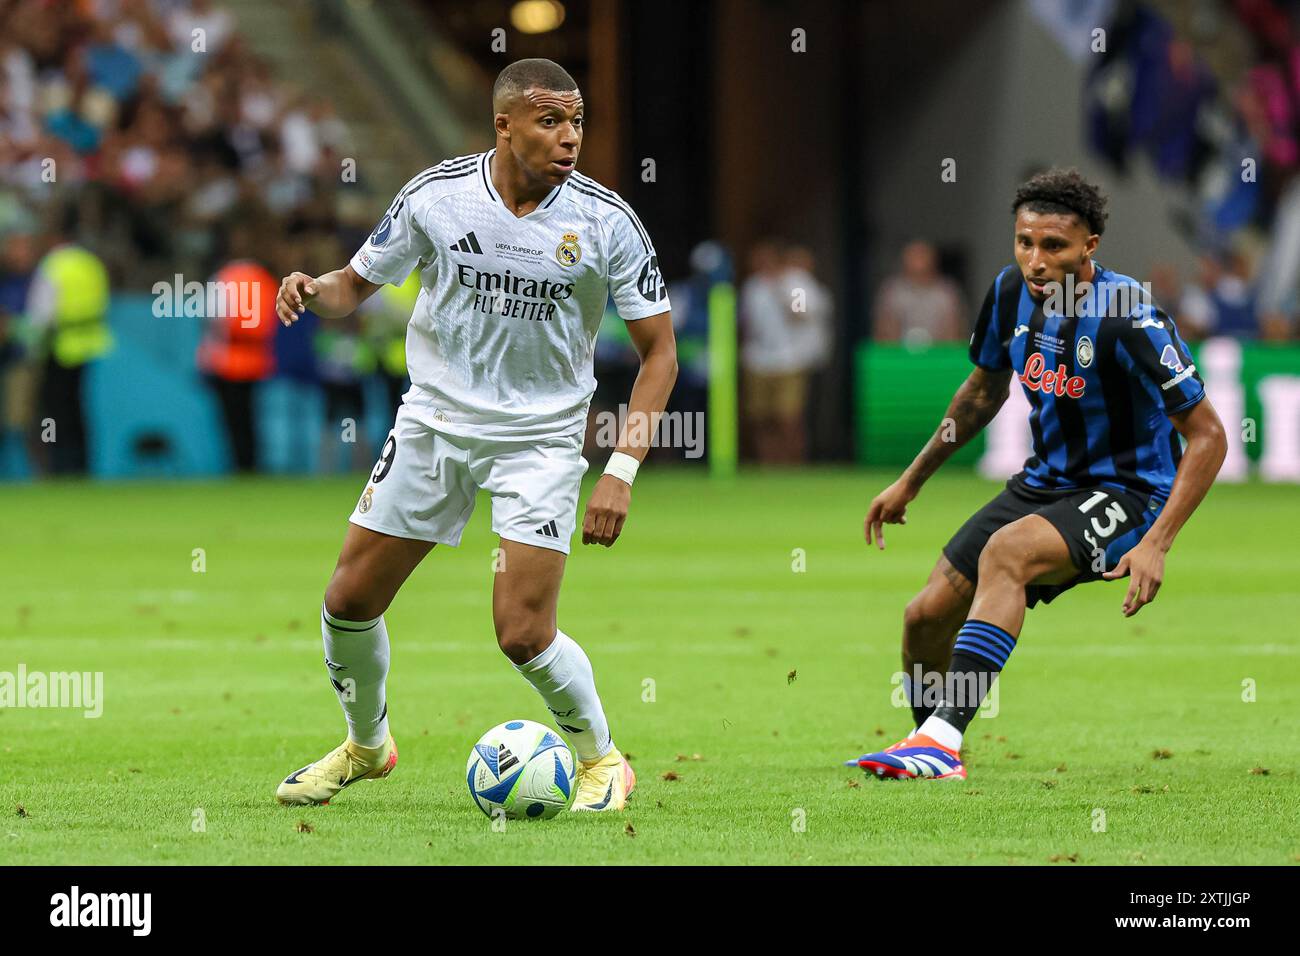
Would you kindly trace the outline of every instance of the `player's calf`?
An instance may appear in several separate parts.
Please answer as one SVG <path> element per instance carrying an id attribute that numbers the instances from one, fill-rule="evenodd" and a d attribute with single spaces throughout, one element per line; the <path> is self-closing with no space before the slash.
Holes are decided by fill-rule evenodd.
<path id="1" fill-rule="evenodd" d="M 969 610 L 975 586 L 953 566 L 946 557 L 940 556 L 925 587 L 909 602 L 904 612 L 902 651 L 905 684 L 915 727 L 919 727 L 933 710 L 937 702 L 933 693 L 934 686 L 941 683 L 949 663 L 956 635 Z"/>
<path id="2" fill-rule="evenodd" d="M 504 568 L 497 573 L 493 593 L 493 614 L 498 643 L 517 670 L 539 693 L 560 729 L 568 735 L 579 760 L 579 797 L 592 788 L 582 782 L 594 768 L 602 781 L 614 779 L 613 757 L 617 752 L 613 744 L 604 710 L 596 689 L 592 664 L 579 644 L 556 627 L 556 608 L 565 555 L 555 550 L 525 545 L 503 537 Z M 631 788 L 630 775 L 626 786 L 615 785 L 610 801 L 619 806 Z"/>

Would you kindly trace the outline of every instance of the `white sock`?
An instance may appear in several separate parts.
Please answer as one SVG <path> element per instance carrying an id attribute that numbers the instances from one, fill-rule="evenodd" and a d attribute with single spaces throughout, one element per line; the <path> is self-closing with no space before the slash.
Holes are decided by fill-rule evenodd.
<path id="1" fill-rule="evenodd" d="M 917 733 L 928 736 L 943 746 L 955 752 L 960 752 L 963 736 L 962 732 L 946 721 L 932 714 L 922 724 Z"/>
<path id="2" fill-rule="evenodd" d="M 385 685 L 389 668 L 390 650 L 387 630 L 382 616 L 369 621 L 353 622 L 334 617 L 322 604 L 322 634 L 327 668 L 347 721 L 349 738 L 358 745 L 373 748 L 383 745 L 389 734 Z"/>
<path id="3" fill-rule="evenodd" d="M 555 718 L 557 725 L 571 736 L 573 745 L 580 760 L 590 762 L 605 756 L 612 748 L 607 720 L 595 687 L 593 670 L 585 653 L 579 645 L 558 629 L 554 640 L 544 651 L 527 663 L 514 666 L 536 689 Z"/>

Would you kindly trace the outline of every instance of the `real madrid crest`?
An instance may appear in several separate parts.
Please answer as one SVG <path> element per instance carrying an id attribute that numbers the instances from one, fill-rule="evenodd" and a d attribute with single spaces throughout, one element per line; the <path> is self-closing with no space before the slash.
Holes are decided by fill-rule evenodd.
<path id="1" fill-rule="evenodd" d="M 368 486 L 362 496 L 358 505 L 358 511 L 362 514 L 368 513 L 372 506 L 373 494 L 373 486 Z"/>
<path id="2" fill-rule="evenodd" d="M 565 233 L 560 243 L 557 247 L 555 255 L 558 263 L 567 267 L 575 265 L 581 260 L 581 250 L 577 233 Z"/>
<path id="3" fill-rule="evenodd" d="M 1092 364 L 1094 357 L 1094 347 L 1091 339 L 1087 336 L 1082 336 L 1078 341 L 1076 350 L 1077 367 L 1086 368 Z"/>

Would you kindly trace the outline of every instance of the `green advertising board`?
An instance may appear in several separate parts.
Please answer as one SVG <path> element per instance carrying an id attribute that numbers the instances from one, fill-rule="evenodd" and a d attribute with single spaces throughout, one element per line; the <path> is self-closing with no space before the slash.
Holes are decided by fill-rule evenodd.
<path id="1" fill-rule="evenodd" d="M 906 467 L 937 428 L 955 391 L 972 369 L 964 342 L 911 348 L 895 344 L 862 344 L 855 354 L 855 458 L 865 465 Z M 1300 422 L 1300 410 L 1291 407 L 1300 395 L 1300 346 L 1289 344 L 1219 342 L 1193 344 L 1190 349 L 1212 397 L 1235 385 L 1240 387 L 1240 412 L 1233 412 L 1226 390 L 1216 403 L 1229 431 L 1242 433 L 1245 455 L 1256 463 L 1265 452 L 1268 417 L 1283 415 L 1287 422 Z M 982 434 L 952 457 L 954 462 L 973 466 L 985 449 L 986 436 Z M 1295 379 L 1296 388 L 1265 396 L 1259 385 L 1264 380 L 1280 382 Z M 1270 410 L 1266 398 L 1275 404 Z"/>
<path id="2" fill-rule="evenodd" d="M 970 372 L 971 366 L 965 345 L 941 344 L 915 349 L 893 344 L 863 344 L 855 355 L 855 456 L 860 463 L 874 465 L 907 466 L 938 426 L 956 389 Z M 984 439 L 982 435 L 957 452 L 950 461 L 971 466 L 983 451 Z"/>

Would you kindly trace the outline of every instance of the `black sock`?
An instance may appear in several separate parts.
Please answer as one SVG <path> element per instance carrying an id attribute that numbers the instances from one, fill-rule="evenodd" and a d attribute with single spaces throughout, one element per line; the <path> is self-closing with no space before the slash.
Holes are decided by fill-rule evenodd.
<path id="1" fill-rule="evenodd" d="M 909 704 L 913 718 L 915 727 L 919 728 L 935 709 L 932 691 L 930 702 L 926 702 L 926 696 L 924 680 L 917 682 L 916 677 L 925 675 L 920 664 L 915 662 L 910 673 L 905 673 L 903 678 L 906 686 Z"/>
<path id="2" fill-rule="evenodd" d="M 915 727 L 919 728 L 934 711 L 933 708 L 918 704 L 912 704 L 911 709 Z"/>
<path id="3" fill-rule="evenodd" d="M 943 702 L 934 710 L 934 715 L 964 733 L 1006 662 L 1016 643 L 1016 638 L 998 626 L 972 619 L 965 622 L 958 633 L 948 673 L 945 678 Z"/>

